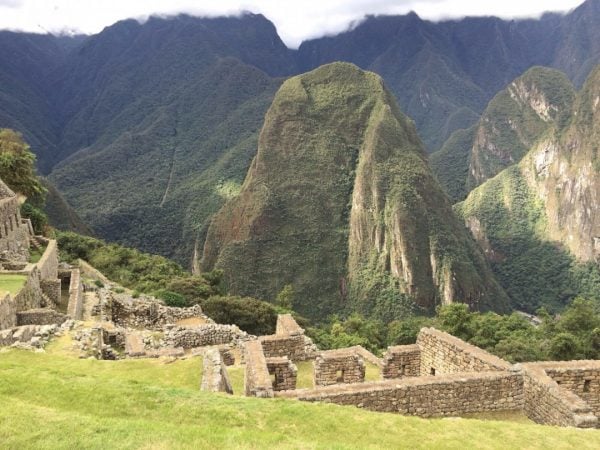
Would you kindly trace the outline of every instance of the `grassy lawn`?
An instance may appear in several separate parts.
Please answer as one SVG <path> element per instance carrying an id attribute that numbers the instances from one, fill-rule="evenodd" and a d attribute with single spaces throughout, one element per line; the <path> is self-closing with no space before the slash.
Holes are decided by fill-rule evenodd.
<path id="1" fill-rule="evenodd" d="M 31 263 L 35 263 L 39 262 L 39 261 L 43 255 L 43 253 L 45 250 L 45 248 L 37 249 L 38 248 L 34 248 L 30 250 L 30 254 L 29 261 Z"/>
<path id="2" fill-rule="evenodd" d="M 315 404 L 283 399 L 264 400 L 199 392 L 201 357 L 170 363 L 160 360 L 99 361 L 75 359 L 59 344 L 47 353 L 41 354 L 13 349 L 0 352 L 0 447 L 10 449 L 40 448 L 45 449 L 102 448 L 134 449 L 207 448 L 474 448 L 600 448 L 600 431 L 556 428 L 525 424 L 467 419 L 424 419 L 364 411 L 356 408 L 325 404 Z"/>
<path id="3" fill-rule="evenodd" d="M 27 277 L 23 275 L 11 274 L 0 274 L 0 293 L 7 291 L 13 296 L 19 292 L 24 285 L 27 279 Z"/>

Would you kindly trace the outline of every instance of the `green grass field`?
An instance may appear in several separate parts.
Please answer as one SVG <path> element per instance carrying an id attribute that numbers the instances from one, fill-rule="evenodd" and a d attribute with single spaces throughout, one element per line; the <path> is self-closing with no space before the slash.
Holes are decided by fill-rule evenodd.
<path id="1" fill-rule="evenodd" d="M 9 274 L 0 274 L 0 294 L 7 291 L 13 296 L 19 292 L 24 285 L 26 281 L 27 277 L 23 275 Z"/>
<path id="2" fill-rule="evenodd" d="M 201 357 L 168 363 L 160 360 L 99 361 L 77 359 L 68 351 L 68 338 L 50 346 L 46 354 L 11 349 L 0 351 L 0 447 L 4 449 L 60 449 L 101 448 L 105 449 L 238 448 L 498 448 L 600 448 L 600 431 L 557 428 L 518 423 L 464 419 L 425 419 L 364 411 L 357 408 L 280 399 L 266 400 L 199 392 Z"/>

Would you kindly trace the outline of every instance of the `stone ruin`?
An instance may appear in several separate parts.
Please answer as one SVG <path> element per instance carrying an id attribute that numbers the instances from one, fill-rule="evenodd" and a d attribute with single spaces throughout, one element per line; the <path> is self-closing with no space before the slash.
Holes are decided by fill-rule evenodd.
<path id="1" fill-rule="evenodd" d="M 315 380 L 313 389 L 295 389 L 293 377 L 289 358 L 280 357 L 274 361 L 265 355 L 274 348 L 270 342 L 273 338 L 247 342 L 245 346 L 246 371 L 245 376 L 245 392 L 247 396 L 274 397 L 352 405 L 375 411 L 392 412 L 423 417 L 452 416 L 491 411 L 521 411 L 536 423 L 585 428 L 599 428 L 600 406 L 600 361 L 543 362 L 512 365 L 506 361 L 448 334 L 432 328 L 423 328 L 420 332 L 416 344 L 389 347 L 381 359 L 359 346 L 312 354 Z M 364 360 L 376 365 L 381 369 L 381 380 L 365 382 Z M 289 354 L 296 355 L 297 346 L 290 342 Z M 277 367 L 283 367 L 283 375 L 273 377 Z"/>
<path id="2" fill-rule="evenodd" d="M 236 363 L 232 349 L 240 349 L 245 364 L 244 395 L 256 397 L 277 397 L 351 405 L 375 411 L 393 412 L 424 417 L 451 416 L 489 411 L 522 411 L 536 423 L 585 428 L 599 428 L 600 406 L 600 361 L 537 362 L 513 365 L 457 338 L 432 328 L 421 329 L 416 344 L 389 347 L 381 359 L 359 346 L 319 352 L 290 314 L 279 315 L 275 334 L 257 337 L 249 335 L 235 326 L 217 324 L 203 314 L 199 306 L 188 308 L 171 308 L 150 297 L 135 299 L 129 294 L 85 285 L 82 275 L 110 283 L 103 275 L 83 261 L 75 268 L 58 269 L 58 249 L 55 242 L 33 235 L 30 225 L 16 213 L 14 198 L 0 195 L 0 273 L 22 274 L 26 281 L 17 295 L 0 294 L 0 346 L 7 345 L 40 348 L 54 335 L 65 333 L 84 317 L 84 311 L 99 319 L 92 328 L 79 327 L 74 337 L 82 352 L 80 356 L 107 359 L 154 357 L 176 358 L 203 355 L 204 365 L 201 390 L 233 393 L 226 366 Z M 313 388 L 297 389 L 298 370 L 296 363 L 313 362 Z M 30 244 L 36 246 L 46 245 L 41 259 L 35 265 L 24 262 Z M 366 362 L 380 368 L 381 380 L 365 381 Z M 60 312 L 61 280 L 68 285 L 68 305 Z M 97 301 L 90 312 L 85 300 L 88 290 L 93 290 Z"/>
<path id="3" fill-rule="evenodd" d="M 365 365 L 363 360 L 357 353 L 347 349 L 340 349 L 320 352 L 317 356 L 314 362 L 314 382 L 315 386 L 324 386 L 342 383 L 350 384 L 363 382 L 365 378 Z"/>
<path id="4" fill-rule="evenodd" d="M 35 235 L 30 220 L 22 218 L 20 214 L 20 201 L 17 195 L 13 192 L 0 179 L 0 276 L 21 276 L 24 280 L 23 285 L 17 293 L 0 292 L 0 346 L 10 345 L 41 348 L 53 333 L 60 333 L 69 328 L 73 323 L 71 319 L 79 319 L 68 313 L 66 306 L 62 304 L 61 283 L 59 276 L 58 249 L 56 241 Z M 28 262 L 31 247 L 43 252 L 39 260 L 35 263 Z"/>

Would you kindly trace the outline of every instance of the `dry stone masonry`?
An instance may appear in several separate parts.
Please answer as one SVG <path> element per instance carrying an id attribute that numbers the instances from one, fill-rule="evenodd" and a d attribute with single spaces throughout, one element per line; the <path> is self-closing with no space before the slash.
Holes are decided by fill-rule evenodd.
<path id="1" fill-rule="evenodd" d="M 222 359 L 219 349 L 215 348 L 210 348 L 205 351 L 203 361 L 203 367 L 201 387 L 201 391 L 218 392 L 225 392 L 229 394 L 233 394 L 233 390 L 227 372 L 225 365 Z"/>
<path id="2" fill-rule="evenodd" d="M 274 358 L 267 358 L 266 362 L 269 374 L 272 376 L 272 385 L 274 391 L 279 391 L 292 390 L 296 388 L 297 376 L 297 367 L 286 357 L 276 357 Z"/>
<path id="3" fill-rule="evenodd" d="M 175 324 L 179 321 L 191 318 L 200 318 L 207 322 L 213 321 L 203 314 L 201 307 L 197 305 L 187 308 L 179 308 L 166 306 L 156 300 L 147 297 L 143 298 L 134 298 L 130 295 L 123 293 L 120 294 L 111 292 L 109 302 L 110 312 L 112 321 L 116 324 L 122 326 L 136 327 L 159 330 L 168 324 Z"/>
<path id="4" fill-rule="evenodd" d="M 417 344 L 420 349 L 420 358 L 421 364 L 420 375 L 438 375 L 465 372 L 502 371 L 510 370 L 511 365 L 507 362 L 479 348 L 465 342 L 458 338 L 432 328 L 425 328 L 420 331 L 417 340 Z"/>
<path id="5" fill-rule="evenodd" d="M 233 343 L 235 345 L 239 345 L 240 343 L 250 339 L 255 339 L 254 337 L 241 330 L 236 325 L 223 325 L 211 323 L 193 327 L 177 326 L 166 326 L 165 341 L 167 345 L 174 347 L 181 347 L 185 349 L 199 347 Z"/>
<path id="6" fill-rule="evenodd" d="M 315 386 L 325 386 L 340 383 L 359 383 L 364 381 L 365 377 L 365 367 L 363 359 L 355 352 L 349 349 L 334 350 L 321 352 L 316 358 L 314 362 L 314 382 Z"/>
<path id="7" fill-rule="evenodd" d="M 311 339 L 304 335 L 304 331 L 297 323 L 290 314 L 283 314 L 278 316 L 276 328 L 276 332 L 274 335 L 262 336 L 258 338 L 262 344 L 264 353 L 268 357 L 280 357 L 285 356 L 293 361 L 302 361 L 314 357 L 316 349 Z"/>
<path id="8" fill-rule="evenodd" d="M 13 191 L 9 189 L 4 182 L 0 179 L 0 270 L 5 263 L 15 261 L 26 262 L 29 257 L 29 237 L 32 231 L 30 222 L 21 218 L 19 200 Z"/>
<path id="9" fill-rule="evenodd" d="M 404 345 L 389 347 L 383 358 L 383 362 L 382 375 L 384 379 L 394 378 L 415 377 L 420 376 L 421 358 L 420 346 L 416 345 Z"/>
<path id="10" fill-rule="evenodd" d="M 244 390 L 246 396 L 268 398 L 273 397 L 274 395 L 272 383 L 268 369 L 266 360 L 261 343 L 257 340 L 249 341 L 244 344 L 244 358 L 246 362 Z"/>
<path id="11" fill-rule="evenodd" d="M 425 417 L 450 416 L 489 411 L 505 411 L 520 410 L 537 423 L 588 428 L 599 427 L 598 418 L 600 406 L 600 361 L 544 362 L 512 365 L 501 359 L 446 333 L 430 328 L 423 328 L 419 334 L 416 345 L 391 346 L 380 360 L 365 350 L 354 347 L 320 353 L 314 360 L 315 387 L 311 389 L 280 389 L 277 378 L 269 383 L 266 378 L 269 368 L 263 352 L 257 348 L 246 354 L 247 365 L 252 368 L 246 375 L 250 387 L 262 384 L 263 390 L 247 389 L 247 395 L 270 397 L 273 390 L 275 396 L 309 401 L 318 401 L 357 406 L 376 411 L 394 412 Z M 364 382 L 364 358 L 381 367 L 383 381 Z M 277 329 L 284 333 L 287 328 L 283 326 Z M 283 366 L 284 359 L 277 361 Z M 354 376 L 345 377 L 348 372 Z M 255 376 L 258 371 L 262 378 Z"/>

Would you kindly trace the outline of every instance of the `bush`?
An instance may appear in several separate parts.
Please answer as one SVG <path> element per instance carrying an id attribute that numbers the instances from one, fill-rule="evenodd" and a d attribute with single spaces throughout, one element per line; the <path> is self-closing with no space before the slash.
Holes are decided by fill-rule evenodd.
<path id="1" fill-rule="evenodd" d="M 218 323 L 223 324 L 235 324 L 241 329 L 253 335 L 263 335 L 274 334 L 277 320 L 277 312 L 272 304 L 252 298 L 245 298 L 234 296 L 213 296 L 200 302 L 204 313 Z"/>
<path id="2" fill-rule="evenodd" d="M 187 302 L 184 296 L 178 293 L 166 290 L 161 290 L 156 293 L 158 298 L 162 299 L 167 306 L 178 307 L 184 307 L 188 306 Z"/>

